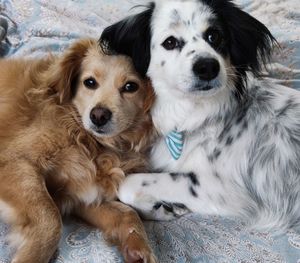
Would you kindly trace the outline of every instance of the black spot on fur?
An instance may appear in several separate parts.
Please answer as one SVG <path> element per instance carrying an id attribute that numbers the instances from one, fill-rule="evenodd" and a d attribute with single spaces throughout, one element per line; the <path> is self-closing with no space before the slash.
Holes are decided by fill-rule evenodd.
<path id="1" fill-rule="evenodd" d="M 195 197 L 196 199 L 198 196 L 198 195 L 195 190 L 191 185 L 189 189 L 191 194 L 191 195 Z"/>
<path id="2" fill-rule="evenodd" d="M 243 132 L 244 131 L 240 130 L 237 135 L 237 139 L 238 139 L 242 136 Z"/>
<path id="3" fill-rule="evenodd" d="M 176 9 L 172 10 L 171 16 L 173 18 L 171 19 L 178 20 L 180 19 L 180 17 L 179 13 L 177 9 Z"/>
<path id="4" fill-rule="evenodd" d="M 182 174 L 180 173 L 170 173 L 170 175 L 174 181 L 178 179 Z"/>
<path id="5" fill-rule="evenodd" d="M 193 50 L 189 52 L 188 51 L 187 56 L 189 56 L 195 53 L 197 51 Z"/>
<path id="6" fill-rule="evenodd" d="M 227 139 L 225 144 L 227 145 L 225 146 L 228 146 L 232 145 L 233 141 L 233 137 L 231 136 L 230 135 Z"/>
<path id="7" fill-rule="evenodd" d="M 213 153 L 214 159 L 218 159 L 218 158 L 221 154 L 221 150 L 216 148 Z"/>
<path id="8" fill-rule="evenodd" d="M 251 105 L 251 104 L 250 100 L 245 100 L 242 105 L 241 103 L 240 106 L 238 109 L 238 114 L 236 118 L 236 125 L 238 125 L 244 120 L 245 120 L 246 117 L 249 109 Z"/>
<path id="9" fill-rule="evenodd" d="M 217 172 L 215 172 L 214 175 L 223 185 L 223 180 L 219 173 Z"/>
<path id="10" fill-rule="evenodd" d="M 277 118 L 278 117 L 283 117 L 287 115 L 288 113 L 288 111 L 292 111 L 298 108 L 299 106 L 299 104 L 295 102 L 293 98 L 289 98 L 284 104 L 284 106 L 276 111 Z"/>
<path id="11" fill-rule="evenodd" d="M 142 181 L 142 186 L 145 187 L 150 185 L 149 182 L 144 181 L 143 183 Z"/>
<path id="12" fill-rule="evenodd" d="M 248 123 L 247 119 L 245 120 L 244 121 L 242 127 L 244 131 L 248 129 Z"/>
<path id="13" fill-rule="evenodd" d="M 152 207 L 156 210 L 158 210 L 162 205 L 162 203 L 160 202 L 158 202 Z"/>
<path id="14" fill-rule="evenodd" d="M 215 162 L 214 161 L 214 159 L 213 155 L 209 155 L 208 157 L 208 161 L 211 163 Z"/>
<path id="15" fill-rule="evenodd" d="M 213 153 L 208 156 L 209 163 L 210 162 L 212 163 L 217 160 L 221 154 L 222 153 L 220 149 L 216 148 L 217 149 L 214 149 Z"/>
<path id="16" fill-rule="evenodd" d="M 153 209 L 157 210 L 163 207 L 164 210 L 169 213 L 172 213 L 174 217 L 179 217 L 177 216 L 182 215 L 182 211 L 185 210 L 187 212 L 189 212 L 189 210 L 184 204 L 180 203 L 173 203 L 162 201 L 161 202 L 157 202 L 153 207 Z M 176 213 L 179 212 L 175 210 L 181 210 L 179 214 Z"/>
<path id="17" fill-rule="evenodd" d="M 164 209 L 168 212 L 173 213 L 174 212 L 174 208 L 173 208 L 172 204 L 165 202 L 163 202 L 162 205 Z"/>
<path id="18" fill-rule="evenodd" d="M 165 65 L 166 61 L 162 61 L 161 64 L 162 67 Z"/>
<path id="19" fill-rule="evenodd" d="M 200 183 L 195 173 L 191 172 L 186 175 L 188 178 L 189 178 L 193 185 L 201 186 L 200 185 Z"/>
<path id="20" fill-rule="evenodd" d="M 180 203 L 173 203 L 173 206 L 178 207 L 178 208 L 187 210 L 187 208 L 184 204 Z"/>
<path id="21" fill-rule="evenodd" d="M 170 25 L 168 26 L 170 27 L 174 27 L 178 26 L 181 20 L 181 18 L 179 14 L 178 10 L 174 9 L 175 10 L 172 10 L 171 14 L 171 18 L 172 20 Z"/>
<path id="22" fill-rule="evenodd" d="M 186 44 L 186 43 L 183 38 L 180 38 L 179 41 L 178 48 L 180 52 L 181 52 L 181 51 L 184 47 Z"/>
<path id="23" fill-rule="evenodd" d="M 198 179 L 196 174 L 192 172 L 188 173 L 170 173 L 170 175 L 174 181 L 178 180 L 180 178 L 188 178 L 192 185 L 196 186 L 200 186 L 200 183 Z"/>

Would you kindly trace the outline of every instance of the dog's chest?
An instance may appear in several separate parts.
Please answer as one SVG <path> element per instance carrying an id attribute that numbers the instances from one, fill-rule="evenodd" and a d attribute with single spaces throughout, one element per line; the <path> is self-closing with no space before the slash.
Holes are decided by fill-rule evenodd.
<path id="1" fill-rule="evenodd" d="M 223 124 L 217 124 L 208 127 L 204 127 L 191 133 L 185 133 L 184 138 L 184 144 L 180 158 L 176 161 L 170 153 L 164 137 L 160 138 L 153 148 L 151 154 L 151 163 L 154 169 L 158 170 L 174 172 L 209 172 L 213 173 L 217 171 L 225 174 L 228 166 L 237 166 L 239 159 L 242 163 L 247 152 L 249 135 L 247 130 L 241 134 L 239 126 L 233 126 L 229 129 Z"/>
<path id="2" fill-rule="evenodd" d="M 152 148 L 151 157 L 151 163 L 154 168 L 158 170 L 175 171 L 181 170 L 186 168 L 190 165 L 187 165 L 188 161 L 195 159 L 199 160 L 207 157 L 212 150 L 216 147 L 217 143 L 216 137 L 217 137 L 218 130 L 210 128 L 197 132 L 191 134 L 187 133 L 183 133 L 183 148 L 181 152 L 180 156 L 177 160 L 172 156 L 170 148 L 167 143 L 167 137 L 161 137 Z"/>
<path id="3" fill-rule="evenodd" d="M 97 174 L 97 167 L 94 161 L 92 160 L 76 147 L 71 145 L 59 151 L 46 169 L 46 184 L 50 194 L 63 213 L 69 213 L 79 202 L 87 204 L 98 203 L 102 201 L 104 190 L 96 184 Z"/>

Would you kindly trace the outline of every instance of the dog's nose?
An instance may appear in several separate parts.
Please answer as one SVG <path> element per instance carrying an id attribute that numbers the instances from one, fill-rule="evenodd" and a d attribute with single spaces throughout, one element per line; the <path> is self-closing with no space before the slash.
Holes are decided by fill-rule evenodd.
<path id="1" fill-rule="evenodd" d="M 199 58 L 196 62 L 193 67 L 193 71 L 195 75 L 199 77 L 201 80 L 208 81 L 212 80 L 218 76 L 220 70 L 220 66 L 218 61 L 216 59 L 212 58 Z"/>
<path id="2" fill-rule="evenodd" d="M 112 112 L 109 109 L 100 107 L 94 107 L 90 113 L 90 118 L 93 124 L 97 126 L 97 127 L 101 127 L 105 125 L 109 121 L 110 121 L 112 116 Z"/>

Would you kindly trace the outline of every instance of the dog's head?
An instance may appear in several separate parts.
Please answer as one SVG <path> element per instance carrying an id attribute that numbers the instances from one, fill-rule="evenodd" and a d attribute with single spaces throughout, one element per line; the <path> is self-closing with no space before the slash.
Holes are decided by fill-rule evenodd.
<path id="1" fill-rule="evenodd" d="M 115 136 L 139 123 L 145 116 L 151 105 L 153 96 L 146 80 L 142 79 L 139 74 L 135 71 L 130 58 L 121 55 L 113 56 L 104 55 L 96 40 L 87 39 L 78 41 L 70 47 L 55 66 L 49 77 L 50 86 L 54 89 L 59 99 L 59 104 L 63 105 L 70 104 L 74 106 L 85 129 L 89 131 L 96 136 L 101 137 L 101 136 L 110 137 Z"/>
<path id="2" fill-rule="evenodd" d="M 227 87 L 235 87 L 235 94 L 239 96 L 243 94 L 246 78 L 246 73 L 249 71 L 257 75 L 261 72 L 261 63 L 266 61 L 270 55 L 272 44 L 275 40 L 267 28 L 254 18 L 241 10 L 229 0 L 163 0 L 150 4 L 144 12 L 134 15 L 107 28 L 103 33 L 100 39 L 101 44 L 105 50 L 112 51 L 130 56 L 140 74 L 148 74 L 151 78 L 156 89 L 165 87 L 168 92 L 178 93 L 179 96 L 185 95 L 192 95 L 192 97 L 207 96 L 214 94 Z M 157 85 L 157 83 L 164 83 L 164 85 Z M 162 90 L 156 90 L 159 94 Z"/>

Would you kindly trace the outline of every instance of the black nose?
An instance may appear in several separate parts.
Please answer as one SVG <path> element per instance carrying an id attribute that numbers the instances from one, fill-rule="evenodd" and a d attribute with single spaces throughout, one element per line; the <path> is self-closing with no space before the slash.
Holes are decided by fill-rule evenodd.
<path id="1" fill-rule="evenodd" d="M 93 124 L 97 126 L 97 127 L 101 127 L 105 125 L 109 121 L 110 121 L 112 116 L 112 112 L 108 109 L 100 107 L 94 107 L 90 113 L 90 118 Z"/>
<path id="2" fill-rule="evenodd" d="M 197 60 L 193 67 L 193 71 L 196 76 L 198 76 L 201 80 L 208 81 L 212 80 L 217 77 L 218 73 L 219 75 L 220 67 L 219 63 L 216 59 L 210 58 L 201 58 Z"/>

